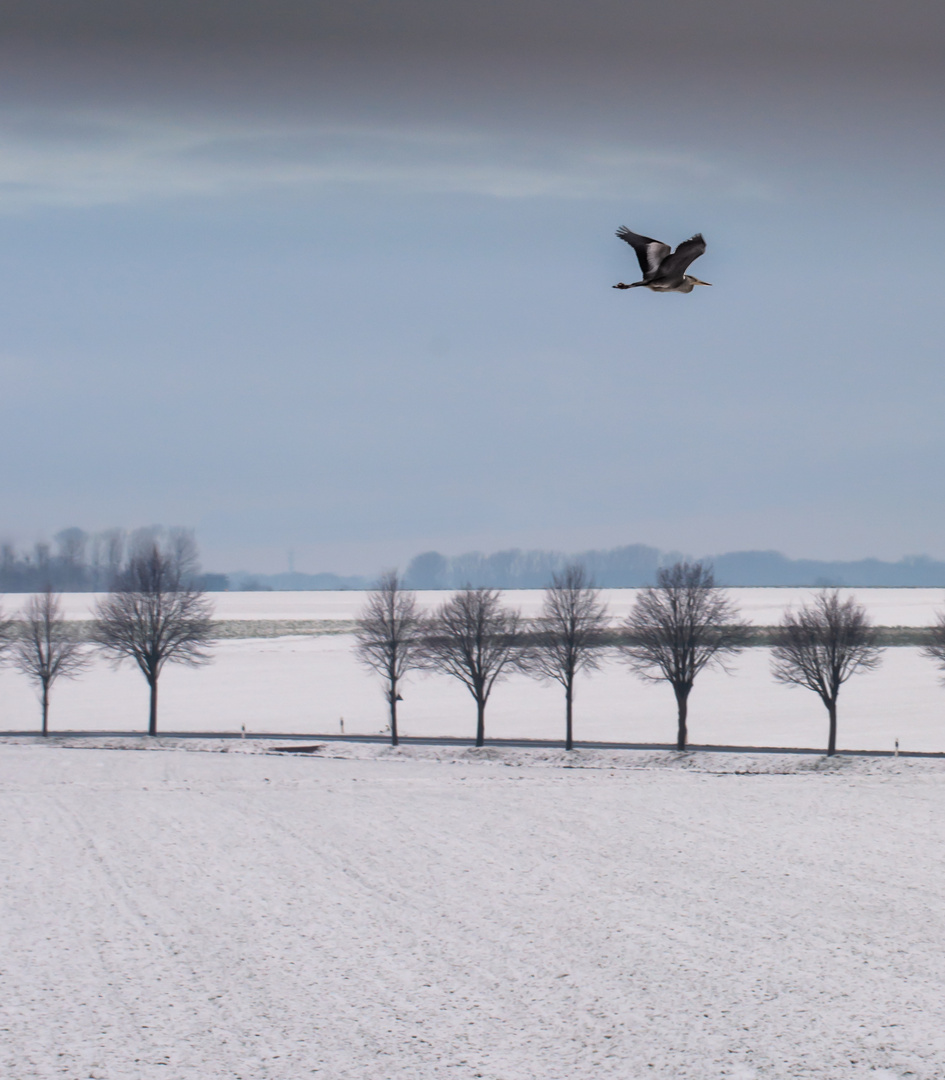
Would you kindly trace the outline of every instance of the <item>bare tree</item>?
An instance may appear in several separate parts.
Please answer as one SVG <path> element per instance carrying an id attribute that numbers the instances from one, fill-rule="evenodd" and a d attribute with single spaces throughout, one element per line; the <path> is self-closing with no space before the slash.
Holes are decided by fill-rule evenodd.
<path id="1" fill-rule="evenodd" d="M 828 711 L 829 719 L 828 756 L 836 752 L 837 701 L 841 685 L 857 671 L 875 669 L 881 661 L 882 650 L 876 643 L 876 635 L 864 607 L 851 597 L 841 602 L 839 589 L 824 589 L 808 604 L 795 611 L 786 610 L 776 633 L 772 650 L 772 671 L 775 679 L 784 684 L 802 686 L 818 694 Z"/>
<path id="2" fill-rule="evenodd" d="M 105 549 L 105 563 L 106 581 L 110 583 L 114 581 L 120 573 L 125 556 L 126 538 L 124 531 L 118 528 L 113 528 L 101 534 Z"/>
<path id="3" fill-rule="evenodd" d="M 928 629 L 929 641 L 921 650 L 924 655 L 937 662 L 941 669 L 945 670 L 945 612 L 938 612 L 936 618 L 936 624 Z"/>
<path id="4" fill-rule="evenodd" d="M 600 591 L 591 582 L 583 564 L 573 563 L 553 575 L 551 584 L 546 590 L 541 614 L 534 622 L 535 636 L 525 655 L 525 667 L 528 672 L 546 680 L 555 680 L 564 687 L 566 702 L 566 750 L 573 749 L 573 707 L 575 678 L 579 672 L 599 669 L 601 637 L 608 623 L 606 607 L 600 600 Z"/>
<path id="5" fill-rule="evenodd" d="M 420 666 L 422 657 L 422 637 L 425 621 L 417 606 L 416 595 L 412 592 L 404 592 L 397 571 L 390 571 L 382 576 L 376 589 L 369 593 L 365 606 L 356 622 L 355 630 L 357 655 L 361 662 L 384 678 L 386 684 L 385 695 L 389 703 L 390 717 L 391 745 L 398 745 L 397 703 L 401 698 L 398 688 L 401 681 L 410 669 Z"/>
<path id="6" fill-rule="evenodd" d="M 49 694 L 53 683 L 60 677 L 73 678 L 89 664 L 89 656 L 74 626 L 63 617 L 59 595 L 48 588 L 45 592 L 31 596 L 17 622 L 13 651 L 13 665 L 39 688 L 42 708 L 42 735 L 48 735 Z"/>
<path id="7" fill-rule="evenodd" d="M 111 657 L 116 664 L 128 659 L 137 664 L 147 680 L 150 691 L 149 735 L 156 735 L 158 679 L 165 664 L 171 661 L 197 667 L 211 660 L 207 647 L 212 641 L 212 605 L 193 579 L 194 565 L 189 547 L 183 553 L 174 541 L 163 546 L 156 540 L 142 537 L 136 543 L 125 570 L 120 573 L 110 594 L 96 604 L 92 637 L 105 655 Z"/>
<path id="8" fill-rule="evenodd" d="M 686 748 L 688 700 L 696 676 L 705 668 L 714 665 L 725 669 L 725 659 L 741 651 L 747 643 L 747 626 L 739 620 L 737 608 L 715 582 L 712 568 L 702 563 L 679 562 L 657 571 L 657 585 L 641 591 L 625 623 L 626 639 L 620 646 L 624 657 L 634 672 L 645 679 L 670 682 L 677 704 L 677 748 L 680 752 Z"/>
<path id="9" fill-rule="evenodd" d="M 4 616 L 2 609 L 0 609 L 0 663 L 5 659 L 5 655 L 10 646 L 16 640 L 16 625 L 15 621 Z"/>
<path id="10" fill-rule="evenodd" d="M 171 527 L 166 532 L 165 549 L 182 579 L 194 581 L 198 576 L 200 571 L 198 550 L 194 530 L 180 527 Z"/>
<path id="11" fill-rule="evenodd" d="M 88 586 L 88 571 L 85 560 L 89 536 L 83 531 L 75 526 L 59 531 L 54 537 L 58 550 L 56 562 L 56 575 L 58 587 L 65 591 L 80 591 Z"/>
<path id="12" fill-rule="evenodd" d="M 456 678 L 469 690 L 477 704 L 477 723 L 476 746 L 484 745 L 484 718 L 486 706 L 493 687 L 518 660 L 522 643 L 521 620 L 519 613 L 502 607 L 499 589 L 467 587 L 459 591 L 438 609 L 431 620 L 424 643 L 424 666 Z"/>

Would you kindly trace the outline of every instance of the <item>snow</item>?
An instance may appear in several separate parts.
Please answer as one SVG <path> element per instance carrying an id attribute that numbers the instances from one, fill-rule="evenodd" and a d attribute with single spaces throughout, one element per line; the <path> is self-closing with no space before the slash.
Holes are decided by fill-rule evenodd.
<path id="1" fill-rule="evenodd" d="M 356 591 L 306 591 L 302 592 L 240 592 L 211 594 L 216 618 L 228 620 L 354 620 L 363 606 L 365 593 Z M 938 589 L 907 589 L 859 589 L 843 590 L 844 595 L 851 594 L 866 606 L 875 623 L 890 626 L 925 626 L 934 622 L 937 612 L 945 606 L 945 591 Z M 818 590 L 803 588 L 743 588 L 727 590 L 747 620 L 759 625 L 775 624 L 786 606 L 807 602 Z M 529 617 L 539 614 L 543 597 L 543 590 L 508 590 L 503 593 L 503 601 Z M 605 589 L 601 593 L 615 619 L 627 616 L 639 590 L 631 589 Z M 64 594 L 63 602 L 67 618 L 88 619 L 98 595 L 88 593 Z M 450 592 L 425 591 L 416 594 L 423 610 L 433 609 L 450 596 Z M 7 597 L 7 608 L 15 607 L 18 597 Z"/>
<path id="2" fill-rule="evenodd" d="M 348 748 L 356 760 L 266 756 L 258 744 L 228 743 L 234 753 L 138 752 L 0 743 L 0 964 L 0 1074 L 13 1080 L 238 1080 L 442 1080 L 570 1080 L 577 1077 L 672 1080 L 868 1080 L 940 1078 L 945 1057 L 945 922 L 945 762 L 580 751 L 561 769 L 563 752 Z"/>

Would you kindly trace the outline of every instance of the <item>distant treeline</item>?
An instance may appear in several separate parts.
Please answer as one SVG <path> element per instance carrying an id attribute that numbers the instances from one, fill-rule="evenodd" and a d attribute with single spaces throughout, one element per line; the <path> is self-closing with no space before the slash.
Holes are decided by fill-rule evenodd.
<path id="1" fill-rule="evenodd" d="M 186 564 L 194 568 L 193 581 L 209 591 L 224 591 L 228 584 L 226 576 L 219 574 L 200 574 L 197 568 L 196 546 L 192 530 L 152 526 L 131 531 L 115 528 L 92 534 L 75 527 L 64 529 L 54 536 L 52 544 L 40 542 L 27 551 L 17 551 L 11 543 L 0 543 L 0 592 L 11 593 L 39 592 L 47 588 L 60 592 L 107 591 L 127 565 L 130 554 L 156 539 L 165 541 L 183 551 Z"/>
<path id="2" fill-rule="evenodd" d="M 457 589 L 466 585 L 502 588 L 545 588 L 554 573 L 561 572 L 569 562 L 577 562 L 584 566 L 590 578 L 601 587 L 624 587 L 648 585 L 654 582 L 657 569 L 666 562 L 672 563 L 681 557 L 678 553 L 663 554 L 659 550 L 643 545 L 631 545 L 610 550 L 584 552 L 576 556 L 540 550 L 524 551 L 513 549 L 488 555 L 471 553 L 449 558 L 433 551 L 420 554 L 412 559 L 404 575 L 405 586 L 412 589 Z"/>
<path id="3" fill-rule="evenodd" d="M 682 557 L 679 552 L 666 552 L 644 545 L 632 545 L 606 550 L 593 550 L 574 555 L 539 550 L 527 551 L 512 549 L 491 554 L 469 553 L 450 558 L 432 550 L 413 557 L 404 574 L 404 587 L 420 590 L 487 586 L 508 589 L 542 588 L 571 561 L 582 563 L 600 588 L 640 587 L 653 584 L 658 567 L 670 565 Z M 721 554 L 705 559 L 714 566 L 716 581 L 731 587 L 792 586 L 823 587 L 945 587 L 945 563 L 919 555 L 892 562 L 870 559 L 846 562 L 789 558 L 776 551 L 747 551 Z M 231 574 L 230 588 L 317 590 L 365 589 L 374 584 L 374 578 L 292 572 L 270 575 Z"/>
<path id="4" fill-rule="evenodd" d="M 658 567 L 670 565 L 683 557 L 677 552 L 665 552 L 643 545 L 631 545 L 607 550 L 591 550 L 573 556 L 555 552 L 509 550 L 486 556 L 476 553 L 447 558 L 433 551 L 413 558 L 405 574 L 405 584 L 414 589 L 459 588 L 467 584 L 507 588 L 541 588 L 570 561 L 582 563 L 598 586 L 608 588 L 639 587 L 653 584 Z M 922 557 L 910 557 L 894 563 L 871 559 L 850 562 L 791 559 L 775 551 L 747 551 L 710 556 L 703 560 L 713 566 L 717 582 L 734 587 L 786 586 L 913 587 L 945 587 L 945 563 Z"/>
<path id="5" fill-rule="evenodd" d="M 638 544 L 609 549 L 586 551 L 573 556 L 555 551 L 510 549 L 487 555 L 475 552 L 449 557 L 430 550 L 412 558 L 403 576 L 405 588 L 454 590 L 468 585 L 513 589 L 544 588 L 569 562 L 581 562 L 598 586 L 606 588 L 639 587 L 653 584 L 657 570 L 682 558 L 680 553 Z M 0 592 L 32 592 L 49 586 L 58 591 L 106 591 L 136 545 L 156 536 L 194 537 L 190 530 L 153 527 L 129 531 L 117 528 L 90 534 L 78 528 L 63 529 L 49 543 L 38 543 L 30 550 L 17 552 L 11 544 L 0 544 Z M 776 551 L 743 551 L 707 557 L 720 584 L 733 587 L 790 586 L 825 587 L 945 587 L 945 562 L 917 555 L 891 563 L 872 558 L 852 562 L 791 559 Z M 298 590 L 361 590 L 373 587 L 376 577 L 291 571 L 268 575 L 245 572 L 201 574 L 198 581 L 207 591 Z"/>
<path id="6" fill-rule="evenodd" d="M 239 571 L 226 575 L 230 591 L 358 591 L 371 588 L 376 580 L 372 577 L 358 576 L 344 576 L 328 572 L 312 574 L 295 571 L 287 571 L 268 575 Z"/>

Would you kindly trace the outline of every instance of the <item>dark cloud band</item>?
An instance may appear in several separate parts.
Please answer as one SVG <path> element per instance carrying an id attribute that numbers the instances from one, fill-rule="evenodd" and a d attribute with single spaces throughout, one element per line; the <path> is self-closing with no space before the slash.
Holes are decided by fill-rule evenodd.
<path id="1" fill-rule="evenodd" d="M 215 0 L 86 0 L 8 0 L 0 12 L 0 33 L 5 39 L 68 46 L 78 43 L 156 48 L 164 46 L 195 44 L 262 49 L 329 45 L 343 49 L 482 50 L 603 52 L 633 57 L 655 50 L 699 56 L 753 52 L 799 56 L 814 54 L 846 59 L 896 57 L 904 61 L 939 55 L 945 35 L 945 7 L 930 0 L 795 0 L 790 4 L 760 3 L 756 0 L 673 0 L 659 4 L 637 0 L 473 0 L 461 4 L 430 0 Z"/>

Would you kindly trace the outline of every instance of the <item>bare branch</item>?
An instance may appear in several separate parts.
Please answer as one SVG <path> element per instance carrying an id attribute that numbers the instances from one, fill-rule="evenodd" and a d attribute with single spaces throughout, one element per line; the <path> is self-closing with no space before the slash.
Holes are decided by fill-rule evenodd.
<path id="1" fill-rule="evenodd" d="M 2 609 L 0 609 L 0 663 L 5 657 L 6 652 L 15 641 L 17 636 L 17 624 L 14 620 L 4 616 Z"/>
<path id="2" fill-rule="evenodd" d="M 687 717 L 688 697 L 696 677 L 706 667 L 717 666 L 727 671 L 726 659 L 742 650 L 747 642 L 747 625 L 740 621 L 737 608 L 715 582 L 711 568 L 701 563 L 680 562 L 657 571 L 657 584 L 642 591 L 625 623 L 628 640 L 619 647 L 632 671 L 644 679 L 669 682 L 676 696 L 678 717 L 677 749 L 684 750 L 687 739 Z"/>
<path id="3" fill-rule="evenodd" d="M 397 703 L 401 698 L 397 687 L 409 670 L 421 666 L 423 658 L 423 636 L 425 620 L 418 609 L 415 593 L 403 591 L 396 570 L 383 574 L 376 589 L 369 593 L 365 606 L 356 622 L 355 631 L 357 656 L 363 664 L 383 677 L 386 682 L 386 694 L 389 705 L 392 746 L 398 744 L 397 718 Z"/>
<path id="4" fill-rule="evenodd" d="M 938 666 L 945 672 L 945 611 L 937 613 L 936 624 L 928 629 L 930 640 L 921 650 L 924 655 L 937 662 Z"/>
<path id="5" fill-rule="evenodd" d="M 566 700 L 566 750 L 573 748 L 573 712 L 574 682 L 578 672 L 597 670 L 600 665 L 602 636 L 608 624 L 606 605 L 600 601 L 600 590 L 595 587 L 581 564 L 572 563 L 553 575 L 552 583 L 546 590 L 541 614 L 533 621 L 534 635 L 522 659 L 523 669 L 541 679 L 556 681 L 564 687 Z"/>
<path id="6" fill-rule="evenodd" d="M 423 647 L 424 667 L 455 677 L 467 688 L 476 701 L 478 714 L 476 746 L 484 744 L 484 713 L 489 696 L 495 683 L 505 676 L 519 657 L 523 638 L 519 613 L 501 607 L 499 590 L 482 587 L 475 589 L 468 587 L 459 591 L 438 609 L 430 623 Z"/>
<path id="7" fill-rule="evenodd" d="M 175 543 L 162 548 L 155 540 L 148 544 L 140 541 L 134 551 L 125 570 L 118 576 L 111 594 L 96 605 L 92 636 L 102 652 L 116 663 L 129 659 L 137 664 L 147 680 L 151 693 L 149 734 L 156 734 L 157 682 L 165 663 L 173 662 L 195 667 L 211 661 L 208 647 L 212 640 L 212 606 L 202 590 L 193 584 L 190 553 L 185 544 L 183 552 Z"/>
<path id="8" fill-rule="evenodd" d="M 880 663 L 882 650 L 876 643 L 876 635 L 865 609 L 852 596 L 841 602 L 839 589 L 824 589 L 808 604 L 795 611 L 785 611 L 772 648 L 772 672 L 776 681 L 786 684 L 802 686 L 818 694 L 827 709 L 830 720 L 827 754 L 834 754 L 836 747 L 837 701 L 841 685 L 858 671 L 875 669 Z"/>
<path id="9" fill-rule="evenodd" d="M 13 653 L 13 663 L 17 670 L 28 677 L 39 689 L 42 707 L 42 734 L 48 735 L 48 718 L 49 696 L 52 685 L 59 677 L 72 678 L 87 667 L 90 661 L 89 655 L 73 626 L 65 620 L 58 595 L 47 589 L 44 593 L 31 596 L 17 622 Z"/>

